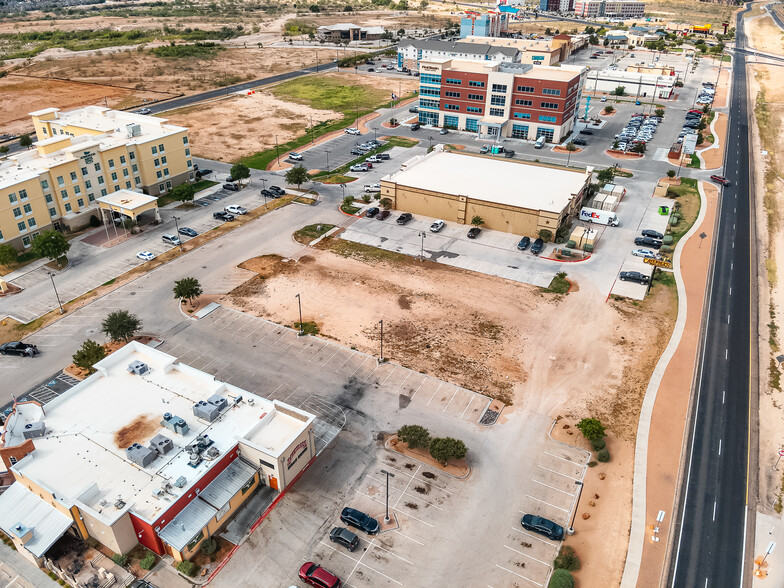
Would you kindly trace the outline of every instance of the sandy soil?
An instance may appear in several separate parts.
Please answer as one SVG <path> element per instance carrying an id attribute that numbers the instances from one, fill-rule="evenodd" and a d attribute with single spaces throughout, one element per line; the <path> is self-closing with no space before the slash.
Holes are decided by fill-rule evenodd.
<path id="1" fill-rule="evenodd" d="M 705 169 L 715 169 L 723 166 L 724 154 L 724 146 L 726 139 L 727 124 L 728 120 L 727 115 L 722 113 L 717 113 L 716 118 L 713 124 L 715 131 L 714 135 L 715 139 L 713 144 L 718 143 L 717 147 L 699 151 L 699 155 L 705 163 Z"/>
<path id="2" fill-rule="evenodd" d="M 106 105 L 115 108 L 121 108 L 142 103 L 144 99 L 152 100 L 164 97 L 158 93 L 140 91 L 54 80 L 34 79 L 20 76 L 10 75 L 0 79 L 0 132 L 16 133 L 32 131 L 32 124 L 28 113 L 48 107 L 56 107 L 66 109 L 89 105 Z"/>

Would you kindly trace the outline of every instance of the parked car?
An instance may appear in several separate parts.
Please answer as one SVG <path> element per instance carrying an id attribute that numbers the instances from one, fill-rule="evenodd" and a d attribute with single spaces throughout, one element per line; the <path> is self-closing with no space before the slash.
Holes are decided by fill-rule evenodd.
<path id="1" fill-rule="evenodd" d="M 481 154 L 485 154 L 489 152 L 489 147 L 488 145 L 484 145 L 480 148 L 479 153 Z"/>
<path id="2" fill-rule="evenodd" d="M 273 185 L 269 187 L 269 191 L 275 196 L 273 197 L 280 197 L 286 195 L 286 191 L 277 186 Z"/>
<path id="3" fill-rule="evenodd" d="M 230 205 L 225 207 L 225 212 L 235 215 L 242 215 L 247 214 L 248 210 L 243 207 L 238 205 Z"/>
<path id="4" fill-rule="evenodd" d="M 364 186 L 364 192 L 369 193 L 376 192 L 380 192 L 381 188 L 380 184 L 378 183 L 374 183 L 376 184 L 369 184 Z"/>
<path id="5" fill-rule="evenodd" d="M 446 128 L 441 128 L 439 132 L 440 135 L 445 135 L 449 133 L 449 130 Z"/>
<path id="6" fill-rule="evenodd" d="M 419 112 L 419 108 L 416 106 L 412 106 L 409 108 L 409 112 L 413 113 L 417 113 Z"/>
<path id="7" fill-rule="evenodd" d="M 655 250 L 649 249 L 640 248 L 632 251 L 632 255 L 642 257 L 656 257 L 659 255 Z"/>
<path id="8" fill-rule="evenodd" d="M 360 135 L 361 133 L 358 128 L 350 127 L 345 129 L 345 133 L 347 134 L 354 135 Z"/>
<path id="9" fill-rule="evenodd" d="M 19 341 L 12 341 L 0 345 L 0 355 L 12 355 L 33 357 L 40 353 L 36 345 L 21 342 Z"/>
<path id="10" fill-rule="evenodd" d="M 366 172 L 370 169 L 368 165 L 364 163 L 359 163 L 361 164 L 356 164 L 351 166 L 350 169 L 351 172 Z"/>
<path id="11" fill-rule="evenodd" d="M 136 254 L 136 257 L 144 261 L 149 261 L 154 260 L 155 256 L 152 252 L 146 251 L 141 251 Z"/>
<path id="12" fill-rule="evenodd" d="M 607 101 L 607 97 L 605 96 L 604 95 L 601 99 L 601 102 L 605 102 Z"/>
<path id="13" fill-rule="evenodd" d="M 228 213 L 224 211 L 217 211 L 213 213 L 213 218 L 224 221 L 230 221 L 234 220 L 235 217 L 231 214 Z"/>
<path id="14" fill-rule="evenodd" d="M 376 155 L 382 160 L 388 160 L 390 159 L 390 155 L 387 153 L 380 153 Z"/>
<path id="15" fill-rule="evenodd" d="M 239 191 L 239 187 L 237 184 L 233 183 L 224 183 L 223 186 L 224 189 L 232 191 Z"/>
<path id="16" fill-rule="evenodd" d="M 341 512 L 340 519 L 343 523 L 361 530 L 368 534 L 372 535 L 378 533 L 380 526 L 377 520 L 358 510 L 346 506 Z"/>
<path id="17" fill-rule="evenodd" d="M 366 70 L 369 72 L 375 72 L 375 68 L 374 67 L 370 67 Z"/>
<path id="18" fill-rule="evenodd" d="M 531 246 L 531 253 L 537 255 L 543 250 L 544 246 L 544 242 L 541 238 L 537 238 Z"/>
<path id="19" fill-rule="evenodd" d="M 592 135 L 594 134 L 593 131 L 587 129 L 583 129 L 579 131 L 579 134 L 584 135 Z"/>
<path id="20" fill-rule="evenodd" d="M 151 113 L 151 109 L 149 108 L 143 108 L 139 110 L 138 109 L 137 113 L 143 115 L 147 115 Z"/>
<path id="21" fill-rule="evenodd" d="M 633 271 L 625 271 L 620 273 L 618 278 L 622 281 L 633 281 L 642 284 L 647 284 L 649 281 L 649 276 L 645 274 L 639 272 Z"/>
<path id="22" fill-rule="evenodd" d="M 359 543 L 359 539 L 357 535 L 343 527 L 334 527 L 331 531 L 329 536 L 331 541 L 342 545 L 352 552 L 355 550 Z"/>
<path id="23" fill-rule="evenodd" d="M 181 244 L 181 240 L 176 235 L 170 234 L 166 234 L 162 235 L 162 241 L 165 243 L 172 245 L 179 245 Z"/>
<path id="24" fill-rule="evenodd" d="M 587 145 L 587 141 L 584 139 L 578 137 L 578 138 L 573 139 L 572 142 L 574 145 L 585 146 Z"/>
<path id="25" fill-rule="evenodd" d="M 531 514 L 525 514 L 522 518 L 521 523 L 522 527 L 529 530 L 545 536 L 554 540 L 559 540 L 563 539 L 564 533 L 563 527 L 547 519 Z"/>
<path id="26" fill-rule="evenodd" d="M 212 170 L 208 168 L 204 169 L 200 169 L 198 173 L 202 176 L 204 176 L 209 175 L 213 173 L 213 170 Z"/>
<path id="27" fill-rule="evenodd" d="M 662 243 L 661 241 L 648 237 L 638 237 L 634 239 L 634 244 L 640 246 L 649 247 L 657 250 L 661 247 Z"/>
<path id="28" fill-rule="evenodd" d="M 515 154 L 515 151 L 511 149 L 505 149 L 504 154 L 505 157 L 508 158 L 513 158 Z"/>
<path id="29" fill-rule="evenodd" d="M 664 235 L 657 231 L 648 229 L 646 229 L 641 231 L 642 236 L 660 240 L 663 239 Z"/>
<path id="30" fill-rule="evenodd" d="M 402 213 L 398 218 L 396 222 L 400 225 L 404 225 L 406 224 L 413 219 L 413 215 L 410 213 Z"/>
<path id="31" fill-rule="evenodd" d="M 262 189 L 260 192 L 261 195 L 266 198 L 276 198 L 276 197 L 270 190 Z"/>
<path id="32" fill-rule="evenodd" d="M 523 251 L 524 251 L 529 248 L 530 242 L 530 237 L 526 236 L 524 236 L 520 241 L 517 246 L 518 250 Z"/>
<path id="33" fill-rule="evenodd" d="M 302 161 L 304 157 L 300 154 L 293 151 L 289 153 L 288 158 L 289 159 L 295 161 Z"/>
<path id="34" fill-rule="evenodd" d="M 710 179 L 725 186 L 728 186 L 732 183 L 724 177 L 719 175 L 712 175 L 711 174 Z"/>
<path id="35" fill-rule="evenodd" d="M 375 155 L 372 155 L 366 159 L 366 162 L 373 163 L 380 163 L 382 160 L 378 154 L 373 154 Z"/>
<path id="36" fill-rule="evenodd" d="M 365 213 L 365 217 L 369 218 L 373 218 L 374 217 L 380 212 L 378 207 L 370 207 Z"/>
<path id="37" fill-rule="evenodd" d="M 377 216 L 376 217 L 377 220 L 384 220 L 390 216 L 391 214 L 389 210 L 381 210 Z"/>
<path id="38" fill-rule="evenodd" d="M 418 123 L 413 123 L 410 128 L 411 128 L 412 131 L 416 131 L 420 129 L 420 124 Z"/>
<path id="39" fill-rule="evenodd" d="M 353 155 L 357 155 L 361 156 L 366 154 L 368 150 L 357 148 L 359 147 L 356 147 L 352 149 L 350 153 Z"/>
<path id="40" fill-rule="evenodd" d="M 434 233 L 437 233 L 444 228 L 445 224 L 446 223 L 442 220 L 437 220 L 432 223 L 430 227 L 430 231 Z"/>
<path id="41" fill-rule="evenodd" d="M 468 232 L 467 237 L 470 239 L 474 239 L 479 236 L 481 232 L 481 228 L 477 227 L 472 227 Z"/>
<path id="42" fill-rule="evenodd" d="M 198 235 L 196 231 L 191 228 L 187 227 L 181 227 L 178 229 L 178 233 L 182 235 L 190 237 L 194 237 Z"/>
<path id="43" fill-rule="evenodd" d="M 307 562 L 300 567 L 299 574 L 300 580 L 317 588 L 338 588 L 342 585 L 340 579 L 330 572 L 318 565 L 312 562 Z"/>

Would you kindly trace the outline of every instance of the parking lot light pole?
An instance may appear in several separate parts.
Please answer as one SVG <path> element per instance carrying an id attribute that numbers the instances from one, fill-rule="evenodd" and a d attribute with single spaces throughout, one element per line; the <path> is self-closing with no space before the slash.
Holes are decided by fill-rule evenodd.
<path id="1" fill-rule="evenodd" d="M 380 362 L 384 362 L 383 349 L 383 319 L 379 321 L 380 329 Z"/>
<path id="2" fill-rule="evenodd" d="M 420 232 L 421 242 L 420 261 L 424 261 L 424 240 L 427 234 L 423 231 Z"/>
<path id="3" fill-rule="evenodd" d="M 179 235 L 179 231 L 178 222 L 179 218 L 175 214 L 173 217 L 175 224 L 177 235 Z M 182 243 L 181 239 L 180 241 L 179 248 L 182 253 L 183 250 Z"/>
<path id="4" fill-rule="evenodd" d="M 301 336 L 304 334 L 303 327 L 302 317 L 301 306 L 301 298 L 299 293 L 294 297 L 296 297 L 298 301 L 299 313 L 300 322 L 299 323 L 300 326 L 299 331 L 299 336 Z"/>
<path id="5" fill-rule="evenodd" d="M 262 185 L 263 187 L 261 192 L 264 198 L 265 210 L 269 209 L 268 208 L 267 204 L 266 185 L 266 181 L 268 181 L 264 178 L 261 178 Z"/>
<path id="6" fill-rule="evenodd" d="M 276 135 L 275 134 L 276 148 L 276 155 L 278 167 L 280 165 L 279 150 L 278 140 L 278 136 Z"/>
<path id="7" fill-rule="evenodd" d="M 329 172 L 329 154 L 331 150 L 329 149 L 325 149 L 326 157 L 326 171 Z"/>
<path id="8" fill-rule="evenodd" d="M 572 535 L 575 531 L 573 526 L 579 506 L 582 491 L 584 484 L 580 481 L 575 481 L 575 484 L 579 486 L 577 501 L 575 507 L 572 517 L 571 524 L 567 530 L 567 534 Z"/>
<path id="9" fill-rule="evenodd" d="M 388 507 L 389 499 L 389 477 L 395 477 L 395 475 L 385 470 L 381 470 L 381 474 L 382 473 L 386 475 L 386 508 L 384 522 L 388 524 L 390 522 L 389 511 L 389 505 Z"/>
<path id="10" fill-rule="evenodd" d="M 56 288 L 54 280 L 54 275 L 52 272 L 48 272 L 49 275 L 51 280 L 57 301 L 59 306 L 60 312 L 61 314 L 65 314 L 65 311 L 60 300 L 59 295 Z"/>

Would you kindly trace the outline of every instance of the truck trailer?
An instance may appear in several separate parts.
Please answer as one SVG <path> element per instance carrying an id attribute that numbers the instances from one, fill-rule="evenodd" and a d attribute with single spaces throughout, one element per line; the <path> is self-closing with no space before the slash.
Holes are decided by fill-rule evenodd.
<path id="1" fill-rule="evenodd" d="M 589 208 L 582 208 L 580 212 L 579 219 L 583 221 L 617 227 L 620 223 L 616 214 L 611 211 Z"/>

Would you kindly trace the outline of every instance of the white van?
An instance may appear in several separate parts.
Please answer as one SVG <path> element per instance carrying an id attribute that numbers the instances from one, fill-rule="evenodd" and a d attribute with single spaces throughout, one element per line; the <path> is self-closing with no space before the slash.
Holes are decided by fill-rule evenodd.
<path id="1" fill-rule="evenodd" d="M 542 149 L 544 146 L 546 142 L 546 137 L 543 135 L 538 138 L 535 143 L 535 149 Z"/>

